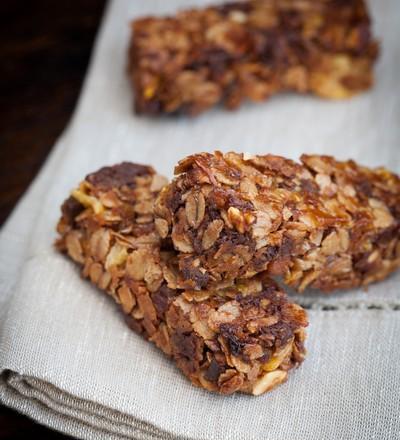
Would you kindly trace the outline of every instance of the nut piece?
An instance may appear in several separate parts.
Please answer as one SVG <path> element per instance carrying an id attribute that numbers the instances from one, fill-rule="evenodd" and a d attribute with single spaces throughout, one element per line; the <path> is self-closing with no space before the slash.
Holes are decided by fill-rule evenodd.
<path id="1" fill-rule="evenodd" d="M 230 207 L 227 212 L 228 214 L 228 218 L 231 223 L 236 229 L 239 233 L 244 233 L 246 225 L 245 218 L 243 214 L 238 208 L 234 207 Z"/>
<path id="2" fill-rule="evenodd" d="M 276 370 L 274 371 L 265 373 L 255 384 L 252 390 L 252 395 L 258 396 L 272 389 L 278 385 L 286 381 L 287 377 L 287 372 L 280 370 Z"/>

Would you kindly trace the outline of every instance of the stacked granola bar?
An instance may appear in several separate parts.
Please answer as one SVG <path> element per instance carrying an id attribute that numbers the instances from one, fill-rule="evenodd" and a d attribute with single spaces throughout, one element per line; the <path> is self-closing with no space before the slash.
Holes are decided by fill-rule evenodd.
<path id="1" fill-rule="evenodd" d="M 343 99 L 368 89 L 373 83 L 373 65 L 378 53 L 378 45 L 371 35 L 369 15 L 364 0 L 251 0 L 243 2 L 238 1 L 224 5 L 183 11 L 171 17 L 160 18 L 150 17 L 138 19 L 132 23 L 132 36 L 129 57 L 129 74 L 135 96 L 136 112 L 150 115 L 183 113 L 192 115 L 200 113 L 221 102 L 229 109 L 237 108 L 244 100 L 262 101 L 279 92 L 290 91 L 315 94 L 325 98 Z"/>
<path id="2" fill-rule="evenodd" d="M 110 295 L 121 307 L 131 328 L 153 342 L 175 361 L 177 365 L 194 384 L 209 390 L 227 394 L 239 391 L 259 395 L 285 381 L 289 370 L 301 363 L 304 357 L 304 327 L 308 324 L 304 309 L 289 301 L 282 290 L 264 274 L 245 280 L 237 279 L 229 288 L 218 290 L 192 290 L 178 288 L 179 272 L 177 254 L 168 238 L 162 239 L 158 233 L 161 224 L 154 220 L 153 208 L 155 197 L 166 181 L 150 167 L 127 163 L 104 168 L 87 177 L 63 204 L 62 215 L 57 228 L 60 235 L 56 246 L 81 266 L 83 276 Z"/>
<path id="3" fill-rule="evenodd" d="M 400 178 L 382 168 L 370 169 L 357 165 L 352 161 L 340 162 L 326 156 L 302 156 L 301 164 L 273 155 L 257 156 L 217 152 L 196 154 L 181 161 L 176 169 L 176 177 L 170 184 L 150 167 L 128 163 L 107 167 L 87 176 L 62 206 L 62 216 L 58 225 L 57 247 L 81 266 L 83 276 L 113 297 L 121 307 L 131 328 L 153 342 L 174 361 L 192 383 L 208 390 L 228 394 L 238 391 L 259 395 L 285 381 L 289 371 L 301 363 L 305 355 L 304 345 L 307 316 L 301 307 L 291 302 L 269 275 L 282 275 L 286 283 L 302 290 L 307 286 L 328 290 L 364 285 L 381 279 L 400 266 Z"/>
<path id="4" fill-rule="evenodd" d="M 183 288 L 199 289 L 228 286 L 238 278 L 250 278 L 263 271 L 283 276 L 285 283 L 301 291 L 308 287 L 329 291 L 334 289 L 356 287 L 380 280 L 400 266 L 400 178 L 383 168 L 369 169 L 358 165 L 352 161 L 340 162 L 331 157 L 302 155 L 300 163 L 274 155 L 255 156 L 233 153 L 224 154 L 217 152 L 213 154 L 204 153 L 190 156 L 180 162 L 176 169 L 177 178 L 163 189 L 156 202 L 157 227 L 161 237 L 170 236 L 174 246 L 179 252 L 178 258 L 181 277 L 179 284 Z"/>

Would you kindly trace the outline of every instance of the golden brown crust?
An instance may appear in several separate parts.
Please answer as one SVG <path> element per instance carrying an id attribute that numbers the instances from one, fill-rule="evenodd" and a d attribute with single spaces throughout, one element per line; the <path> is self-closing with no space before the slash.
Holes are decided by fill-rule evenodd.
<path id="1" fill-rule="evenodd" d="M 159 18 L 149 17 L 136 20 L 132 23 L 132 37 L 129 55 L 129 74 L 135 94 L 135 107 L 137 112 L 151 115 L 184 113 L 195 115 L 221 102 L 229 109 L 237 108 L 243 100 L 262 101 L 276 93 L 284 91 L 309 92 L 325 98 L 346 98 L 370 88 L 373 82 L 372 68 L 378 52 L 377 42 L 370 36 L 370 21 L 364 0 L 251 0 L 246 2 L 234 2 L 219 6 L 181 11 L 173 17 Z"/>
<path id="2" fill-rule="evenodd" d="M 217 153 L 213 154 L 204 153 L 191 156 L 181 161 L 176 169 L 177 178 L 161 191 L 155 206 L 158 222 L 164 222 L 163 236 L 171 236 L 174 247 L 178 252 L 180 278 L 176 284 L 180 287 L 198 289 L 228 286 L 237 278 L 249 278 L 265 270 L 274 275 L 283 275 L 286 283 L 302 291 L 308 286 L 328 291 L 339 288 L 350 288 L 378 281 L 400 266 L 399 226 L 400 222 L 400 178 L 382 168 L 370 169 L 358 165 L 352 161 L 340 162 L 328 156 L 302 156 L 300 164 L 276 155 L 250 156 L 233 153 Z"/>
<path id="3" fill-rule="evenodd" d="M 125 163 L 111 167 L 107 167 L 87 177 L 64 203 L 58 229 L 60 236 L 56 246 L 82 267 L 82 274 L 101 289 L 107 292 L 121 307 L 131 328 L 153 342 L 168 355 L 194 384 L 208 390 L 228 394 L 239 391 L 260 395 L 285 381 L 289 370 L 300 364 L 304 358 L 304 328 L 307 324 L 307 316 L 302 308 L 289 302 L 279 287 L 264 274 L 248 280 L 238 280 L 228 289 L 208 291 L 181 290 L 177 288 L 177 253 L 170 249 L 170 241 L 161 239 L 158 230 L 164 231 L 162 222 L 154 222 L 153 201 L 166 181 L 150 168 Z M 196 226 L 196 217 L 190 221 Z"/>

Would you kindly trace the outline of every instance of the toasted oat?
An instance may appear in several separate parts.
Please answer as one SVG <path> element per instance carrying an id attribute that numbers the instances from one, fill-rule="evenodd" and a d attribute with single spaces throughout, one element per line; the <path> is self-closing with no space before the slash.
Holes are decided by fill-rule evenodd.
<path id="1" fill-rule="evenodd" d="M 205 251 L 206 250 L 213 246 L 214 242 L 215 243 L 219 236 L 224 226 L 224 222 L 221 220 L 215 220 L 213 221 L 207 225 L 207 227 L 204 232 L 202 239 L 202 247 Z"/>
<path id="2" fill-rule="evenodd" d="M 186 199 L 185 209 L 187 221 L 190 226 L 196 229 L 200 224 L 204 217 L 205 209 L 205 201 L 204 196 L 201 192 L 195 193 L 191 192 Z"/>

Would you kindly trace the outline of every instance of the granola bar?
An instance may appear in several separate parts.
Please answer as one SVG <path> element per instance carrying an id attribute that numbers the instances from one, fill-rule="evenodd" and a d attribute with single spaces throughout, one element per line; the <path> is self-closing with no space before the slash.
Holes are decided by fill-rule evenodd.
<path id="1" fill-rule="evenodd" d="M 143 245 L 158 248 L 160 244 L 160 237 L 155 228 L 153 209 L 155 197 L 167 182 L 166 178 L 156 173 L 152 167 L 125 162 L 118 165 L 102 168 L 96 172 L 88 175 L 72 193 L 62 206 L 62 216 L 58 224 L 57 230 L 61 236 L 56 245 L 66 251 L 78 263 L 85 263 L 85 249 L 82 248 L 80 238 L 84 230 L 92 235 L 91 254 L 98 252 L 104 254 L 108 251 L 111 231 L 122 239 L 128 239 L 133 246 Z M 118 243 L 114 251 L 108 256 L 110 263 L 114 255 L 118 254 Z"/>
<path id="2" fill-rule="evenodd" d="M 132 36 L 129 54 L 128 70 L 135 97 L 135 108 L 137 113 L 153 115 L 181 113 L 195 115 L 221 102 L 229 109 L 235 109 L 245 100 L 262 101 L 279 92 L 292 91 L 303 93 L 312 93 L 324 98 L 343 99 L 369 89 L 373 82 L 373 65 L 378 53 L 378 44 L 371 36 L 369 15 L 364 0 L 252 0 L 245 2 L 234 2 L 218 6 L 182 11 L 171 17 L 148 17 L 135 20 L 132 24 Z"/>
<path id="3" fill-rule="evenodd" d="M 233 153 L 224 154 L 217 152 L 196 154 L 181 161 L 176 168 L 177 178 L 161 191 L 155 206 L 159 233 L 163 237 L 170 237 L 178 255 L 180 280 L 177 284 L 180 288 L 201 289 L 229 286 L 237 278 L 250 278 L 260 272 L 267 271 L 272 275 L 283 276 L 286 283 L 302 292 L 307 286 L 327 291 L 364 285 L 383 279 L 400 265 L 400 178 L 383 168 L 371 169 L 358 165 L 353 161 L 340 162 L 329 156 L 303 155 L 300 163 L 274 155 L 255 156 Z"/>
<path id="4" fill-rule="evenodd" d="M 193 291 L 177 289 L 175 252 L 168 249 L 168 243 L 163 243 L 155 229 L 151 202 L 166 180 L 151 168 L 125 163 L 92 173 L 83 181 L 62 206 L 62 216 L 57 227 L 60 237 L 55 245 L 81 266 L 83 276 L 110 295 L 121 307 L 131 328 L 156 344 L 163 352 L 172 357 L 177 365 L 194 384 L 208 390 L 228 394 L 238 391 L 259 395 L 285 381 L 289 371 L 303 361 L 305 352 L 303 343 L 305 338 L 304 327 L 308 324 L 305 312 L 301 307 L 289 302 L 284 292 L 264 274 L 249 280 L 238 280 L 232 288 L 219 291 Z"/>

